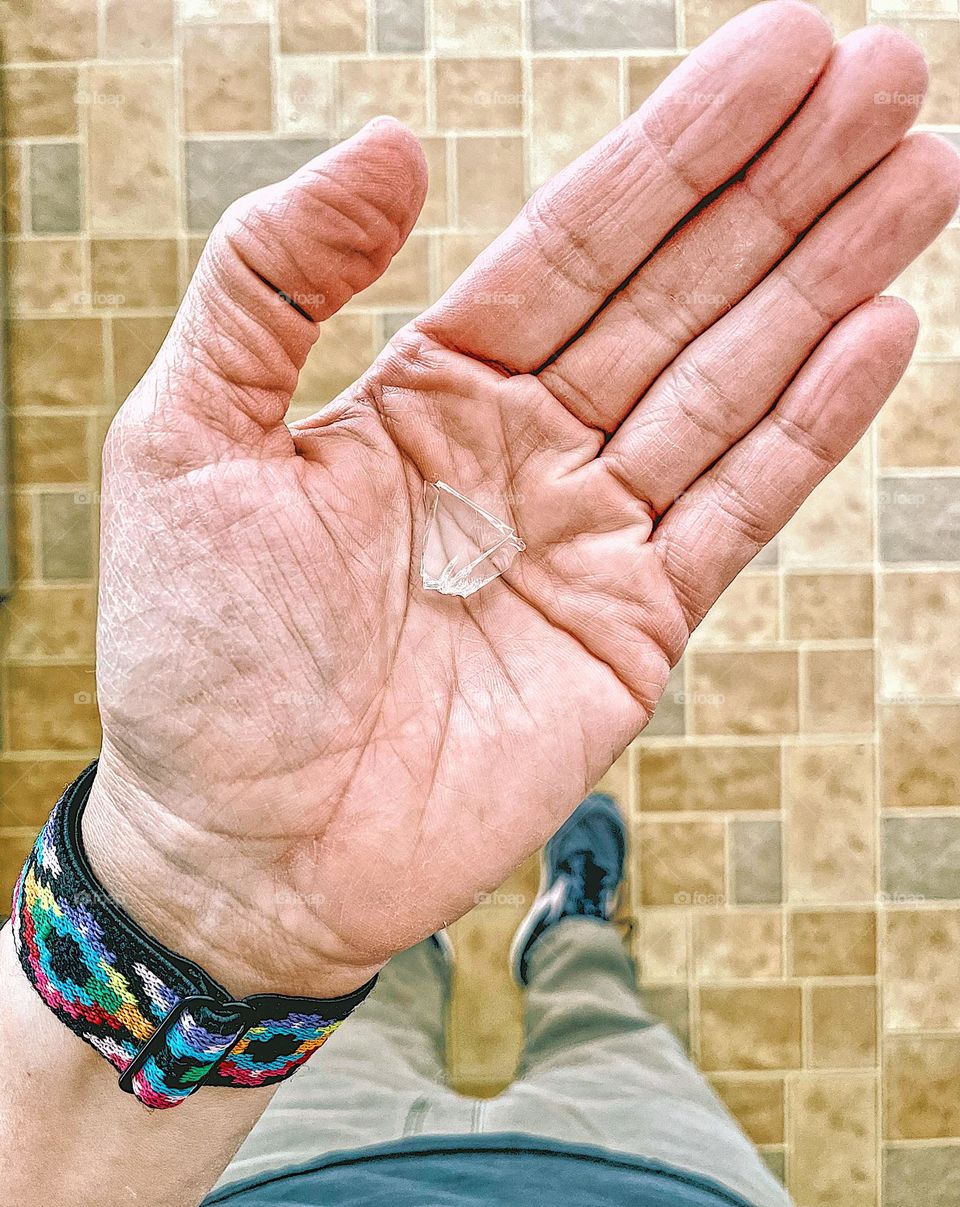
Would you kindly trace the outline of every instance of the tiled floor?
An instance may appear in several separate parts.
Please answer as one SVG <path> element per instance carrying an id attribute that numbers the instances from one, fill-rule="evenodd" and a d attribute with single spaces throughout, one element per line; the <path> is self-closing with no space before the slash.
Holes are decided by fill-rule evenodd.
<path id="1" fill-rule="evenodd" d="M 958 1207 L 960 1199 L 960 646 L 954 634 L 960 599 L 960 324 L 960 226 L 955 224 L 898 283 L 924 321 L 917 355 L 880 425 L 721 601 L 686 655 L 650 728 L 607 778 L 632 821 L 630 912 L 645 993 L 676 1028 L 804 1207 Z M 92 677 L 98 450 L 104 427 L 158 348 L 205 236 L 220 211 L 239 194 L 282 175 L 380 110 L 397 113 L 421 134 L 433 182 L 419 229 L 382 282 L 328 323 L 298 389 L 295 412 L 308 413 L 354 379 L 391 332 L 441 291 L 511 217 L 525 195 L 644 99 L 683 54 L 744 4 L 739 0 L 68 0 L 3 0 L 4 203 L 11 313 L 9 352 L 17 590 L 3 610 L 3 751 L 0 757 L 0 881 L 5 892 L 60 786 L 96 751 L 99 735 Z M 455 928 L 460 971 L 451 1032 L 451 1063 L 461 1086 L 489 1094 L 509 1078 L 516 1058 L 520 1006 L 506 975 L 504 949 L 536 881 L 529 867 Z M 868 20 L 888 20 L 920 40 L 932 62 L 932 87 L 921 120 L 960 144 L 960 9 L 952 0 L 831 0 L 826 7 L 840 34 Z"/>

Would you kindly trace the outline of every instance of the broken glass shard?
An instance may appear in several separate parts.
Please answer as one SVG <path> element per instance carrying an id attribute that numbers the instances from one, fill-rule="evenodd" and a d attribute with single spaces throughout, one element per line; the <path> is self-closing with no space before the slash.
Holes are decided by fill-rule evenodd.
<path id="1" fill-rule="evenodd" d="M 421 578 L 425 589 L 463 597 L 469 596 L 504 572 L 526 545 L 512 527 L 442 481 L 425 484 L 424 496 L 426 521 L 421 562 Z"/>

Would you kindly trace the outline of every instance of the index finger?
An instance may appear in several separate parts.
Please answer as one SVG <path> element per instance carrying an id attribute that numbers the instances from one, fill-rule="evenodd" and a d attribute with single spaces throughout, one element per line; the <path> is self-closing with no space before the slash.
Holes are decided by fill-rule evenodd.
<path id="1" fill-rule="evenodd" d="M 769 141 L 801 103 L 825 65 L 832 46 L 832 34 L 820 13 L 798 0 L 777 0 L 753 7 L 730 21 L 686 58 L 640 109 L 536 192 L 510 226 L 418 321 L 419 327 L 450 347 L 520 373 L 538 368 L 581 327 L 683 217 L 708 194 L 731 178 Z"/>

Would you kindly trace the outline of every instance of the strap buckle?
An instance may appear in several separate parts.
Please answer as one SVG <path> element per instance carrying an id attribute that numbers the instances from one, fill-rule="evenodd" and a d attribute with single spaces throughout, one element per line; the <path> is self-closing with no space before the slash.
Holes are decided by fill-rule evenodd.
<path id="1" fill-rule="evenodd" d="M 256 1011 L 247 1001 L 221 1001 L 207 995 L 194 995 L 181 998 L 168 1013 L 156 1029 L 142 1045 L 130 1063 L 118 1078 L 118 1085 L 125 1092 L 135 1096 L 136 1092 L 133 1082 L 134 1075 L 141 1070 L 148 1060 L 163 1050 L 168 1034 L 188 1009 L 205 1008 L 220 1012 L 232 1011 L 240 1016 L 241 1024 L 236 1036 L 225 1047 L 223 1052 L 191 1089 L 190 1093 L 201 1086 L 255 1021 Z"/>

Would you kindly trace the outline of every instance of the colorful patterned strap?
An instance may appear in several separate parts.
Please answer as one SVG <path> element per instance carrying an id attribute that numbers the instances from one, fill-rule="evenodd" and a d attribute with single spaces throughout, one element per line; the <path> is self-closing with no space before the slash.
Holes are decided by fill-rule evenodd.
<path id="1" fill-rule="evenodd" d="M 120 1086 L 151 1108 L 175 1107 L 202 1085 L 258 1087 L 284 1080 L 307 1060 L 374 987 L 376 977 L 349 996 L 325 1000 L 275 995 L 253 995 L 235 1002 L 226 990 L 190 960 L 174 954 L 145 933 L 98 883 L 83 852 L 79 823 L 97 769 L 94 762 L 65 791 L 37 839 L 14 890 L 12 917 L 14 942 L 25 973 L 46 1004 L 72 1030 L 120 1070 Z"/>

